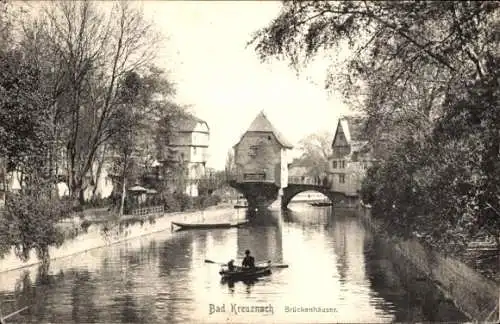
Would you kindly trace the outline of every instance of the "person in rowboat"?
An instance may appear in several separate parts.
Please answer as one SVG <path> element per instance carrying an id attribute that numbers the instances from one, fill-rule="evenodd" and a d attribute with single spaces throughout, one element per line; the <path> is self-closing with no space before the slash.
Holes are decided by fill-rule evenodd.
<path id="1" fill-rule="evenodd" d="M 235 270 L 234 261 L 232 258 L 228 263 L 227 266 L 229 271 L 231 271 L 231 272 Z"/>
<path id="2" fill-rule="evenodd" d="M 255 267 L 255 261 L 254 257 L 250 255 L 250 250 L 246 250 L 245 253 L 245 257 L 242 262 L 242 267 L 245 269 L 254 269 Z"/>

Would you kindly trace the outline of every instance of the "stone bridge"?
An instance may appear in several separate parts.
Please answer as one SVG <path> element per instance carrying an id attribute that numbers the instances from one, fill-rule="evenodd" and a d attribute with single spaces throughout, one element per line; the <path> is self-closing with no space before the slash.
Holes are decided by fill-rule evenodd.
<path id="1" fill-rule="evenodd" d="M 335 206 L 358 198 L 348 196 L 347 192 L 350 192 L 345 185 L 341 186 L 339 180 L 338 191 L 326 176 L 322 179 L 305 176 L 302 171 L 290 177 L 289 168 L 292 163 L 291 159 L 293 146 L 272 124 L 262 110 L 250 125 L 247 131 L 242 135 L 237 143 L 233 146 L 235 170 L 234 178 L 228 183 L 244 195 L 250 208 L 275 206 L 277 201 L 281 199 L 280 206 L 285 209 L 293 197 L 302 192 L 312 190 L 322 193 L 330 199 Z M 345 184 L 345 178 L 341 183 Z"/>
<path id="2" fill-rule="evenodd" d="M 357 202 L 358 197 L 348 195 L 343 192 L 332 190 L 330 182 L 323 180 L 315 181 L 305 177 L 288 177 L 288 184 L 280 193 L 280 188 L 272 182 L 258 181 L 251 181 L 239 182 L 232 180 L 228 183 L 234 188 L 244 195 L 248 202 L 249 208 L 267 207 L 279 199 L 281 200 L 281 208 L 286 209 L 291 200 L 299 193 L 309 191 L 315 191 L 324 194 L 331 201 L 334 206 L 351 206 Z"/>

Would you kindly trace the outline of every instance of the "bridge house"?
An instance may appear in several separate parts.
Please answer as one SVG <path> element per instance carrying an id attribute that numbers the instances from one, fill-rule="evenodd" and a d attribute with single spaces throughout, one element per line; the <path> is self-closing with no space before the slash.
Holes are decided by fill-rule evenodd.
<path id="1" fill-rule="evenodd" d="M 275 127 L 271 123 L 262 110 L 253 121 L 248 129 L 243 135 L 238 143 L 233 146 L 235 155 L 236 172 L 237 176 L 236 181 L 240 183 L 249 182 L 261 182 L 274 184 L 279 188 L 285 188 L 288 184 L 288 167 L 291 162 L 290 151 L 293 147 Z"/>
<path id="2" fill-rule="evenodd" d="M 341 117 L 338 121 L 332 145 L 332 154 L 329 161 L 329 167 L 328 176 L 332 185 L 332 189 L 339 191 L 352 196 L 357 195 L 361 187 L 361 183 L 366 173 L 366 169 L 373 163 L 373 155 L 372 150 L 368 143 L 368 140 L 364 134 L 363 127 L 365 120 L 361 117 L 348 116 L 350 117 Z"/>

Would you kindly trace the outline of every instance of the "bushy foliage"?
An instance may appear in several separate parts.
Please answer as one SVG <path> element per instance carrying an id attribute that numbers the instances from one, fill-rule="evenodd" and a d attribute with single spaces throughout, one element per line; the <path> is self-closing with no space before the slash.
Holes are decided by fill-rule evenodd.
<path id="1" fill-rule="evenodd" d="M 179 201 L 175 198 L 173 194 L 169 193 L 166 193 L 161 196 L 161 200 L 162 200 L 164 205 L 165 211 L 170 212 L 176 212 L 181 210 L 181 206 Z"/>
<path id="2" fill-rule="evenodd" d="M 60 220 L 67 216 L 70 209 L 69 205 L 63 202 L 51 199 L 47 196 L 32 193 L 22 194 L 10 196 L 6 203 L 6 207 L 0 222 L 0 233 L 2 249 L 3 252 L 10 250 L 10 247 L 14 247 L 16 255 L 23 261 L 29 260 L 31 250 L 35 250 L 39 259 L 47 263 L 49 257 L 48 250 L 49 246 L 58 246 L 62 244 L 64 240 L 64 236 L 62 232 L 56 225 Z"/>
<path id="3" fill-rule="evenodd" d="M 173 196 L 178 202 L 180 207 L 180 211 L 185 211 L 185 210 L 193 208 L 193 202 L 191 198 L 191 197 L 184 193 L 176 192 Z"/>
<path id="4" fill-rule="evenodd" d="M 197 197 L 192 198 L 193 202 L 193 206 L 196 208 L 200 208 L 202 209 L 210 206 L 214 206 L 221 202 L 221 200 L 220 196 L 214 194 L 210 194 L 208 195 L 201 195 Z"/>
<path id="5" fill-rule="evenodd" d="M 320 132 L 308 135 L 299 141 L 299 149 L 302 153 L 301 156 L 293 163 L 297 166 L 305 167 L 307 171 L 307 175 L 315 177 L 324 175 L 329 169 L 329 159 L 332 153 L 332 149 L 331 148 L 334 135 L 329 132 Z"/>
<path id="6" fill-rule="evenodd" d="M 81 205 L 83 209 L 90 208 L 99 208 L 111 206 L 113 204 L 113 200 L 110 197 L 106 198 L 101 198 L 97 197 L 84 202 L 83 203 L 82 205 Z"/>
<path id="7" fill-rule="evenodd" d="M 469 241 L 479 236 L 486 236 L 498 240 L 500 232 L 500 195 L 500 166 L 498 162 L 500 137 L 500 115 L 497 110 L 500 97 L 498 80 L 495 76 L 488 82 L 479 81 L 471 83 L 469 90 L 464 98 L 449 98 L 446 104 L 448 108 L 443 117 L 438 120 L 434 129 L 424 140 L 410 140 L 399 146 L 388 159 L 370 169 L 363 183 L 362 194 L 363 200 L 373 205 L 374 216 L 384 221 L 394 234 L 416 235 L 430 245 L 443 251 L 454 253 L 461 253 Z"/>

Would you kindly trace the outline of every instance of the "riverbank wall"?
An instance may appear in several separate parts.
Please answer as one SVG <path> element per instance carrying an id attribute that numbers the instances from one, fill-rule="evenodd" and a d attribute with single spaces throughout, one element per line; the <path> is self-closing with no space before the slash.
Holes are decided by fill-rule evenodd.
<path id="1" fill-rule="evenodd" d="M 172 230 L 172 222 L 214 222 L 231 221 L 234 216 L 234 211 L 225 206 L 216 206 L 203 211 L 195 211 L 172 213 L 166 213 L 153 218 L 149 217 L 145 217 L 144 221 L 131 224 L 123 224 L 95 223 L 92 224 L 74 238 L 65 240 L 61 247 L 49 247 L 50 261 L 63 258 L 95 249 L 119 243 L 153 233 Z M 25 262 L 21 261 L 15 254 L 13 248 L 10 253 L 6 254 L 0 261 L 0 273 L 19 269 L 34 266 L 40 263 L 34 251 L 30 254 L 30 258 Z M 75 218 L 65 222 L 68 227 L 75 229 L 81 229 L 82 220 Z"/>
<path id="2" fill-rule="evenodd" d="M 462 262 L 450 257 L 445 256 L 438 252 L 426 248 L 419 242 L 415 239 L 411 239 L 404 241 L 398 241 L 391 239 L 392 252 L 395 258 L 403 258 L 409 262 L 429 280 L 433 282 L 456 306 L 460 310 L 473 321 L 486 322 L 498 322 L 500 316 L 498 308 L 500 300 L 500 289 L 498 284 L 486 278 Z M 361 203 L 358 209 L 358 215 L 363 222 L 375 235 L 386 236 L 379 221 L 372 219 L 371 208 Z"/>

